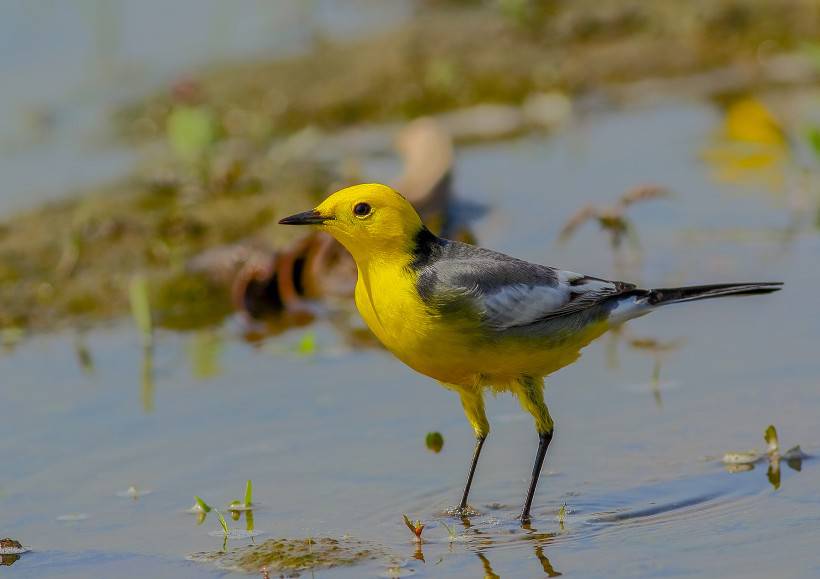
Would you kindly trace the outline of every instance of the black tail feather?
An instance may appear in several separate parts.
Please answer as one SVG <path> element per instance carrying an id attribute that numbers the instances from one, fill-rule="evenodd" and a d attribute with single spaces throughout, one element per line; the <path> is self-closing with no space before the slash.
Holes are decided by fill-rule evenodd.
<path id="1" fill-rule="evenodd" d="M 736 295 L 748 295 L 772 293 L 782 288 L 782 282 L 751 282 L 749 283 L 739 283 L 717 284 L 681 287 L 677 288 L 661 288 L 649 290 L 647 298 L 648 304 L 657 305 L 706 299 Z"/>

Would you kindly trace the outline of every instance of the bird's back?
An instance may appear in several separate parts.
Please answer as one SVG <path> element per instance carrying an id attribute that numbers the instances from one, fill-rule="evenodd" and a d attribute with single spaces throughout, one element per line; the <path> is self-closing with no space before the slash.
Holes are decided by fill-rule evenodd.
<path id="1" fill-rule="evenodd" d="M 620 298 L 626 299 L 639 292 L 634 284 L 602 279 L 525 261 L 494 251 L 454 241 L 438 238 L 424 232 L 416 242 L 416 257 L 410 266 L 417 275 L 416 292 L 430 309 L 443 317 L 457 317 L 467 311 L 472 313 L 483 333 L 488 337 L 516 336 L 538 338 L 557 338 L 568 330 L 576 330 L 587 324 L 605 319 L 620 303 Z"/>

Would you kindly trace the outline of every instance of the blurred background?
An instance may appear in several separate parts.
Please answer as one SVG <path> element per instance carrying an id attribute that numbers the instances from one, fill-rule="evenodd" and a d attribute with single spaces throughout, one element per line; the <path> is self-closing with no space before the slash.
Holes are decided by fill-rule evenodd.
<path id="1" fill-rule="evenodd" d="M 820 204 L 820 3 L 810 0 L 694 0 L 686 3 L 619 0 L 336 0 L 10 1 L 0 5 L 0 431 L 6 449 L 0 478 L 0 551 L 12 576 L 222 576 L 226 573 L 315 573 L 319 576 L 666 576 L 678 574 L 816 576 L 817 475 L 810 456 L 820 448 L 817 343 Z M 553 376 L 546 394 L 559 429 L 536 500 L 534 528 L 521 528 L 514 520 L 536 444 L 531 425 L 509 396 L 487 401 L 493 431 L 473 490 L 479 516 L 459 521 L 441 515 L 457 498 L 473 437 L 454 396 L 393 360 L 370 336 L 351 303 L 356 268 L 342 248 L 326 236 L 276 226 L 278 218 L 312 207 L 341 186 L 384 181 L 405 194 L 437 233 L 550 265 L 654 287 L 728 281 L 786 281 L 782 294 L 669 309 L 604 337 L 588 349 L 582 362 Z M 213 513 L 186 511 L 196 496 L 230 514 L 227 535 Z M 426 522 L 425 544 L 413 543 L 400 515 Z M 253 509 L 229 508 L 250 478 L 254 484 Z M 788 452 L 765 446 L 763 431 L 774 423 Z"/>

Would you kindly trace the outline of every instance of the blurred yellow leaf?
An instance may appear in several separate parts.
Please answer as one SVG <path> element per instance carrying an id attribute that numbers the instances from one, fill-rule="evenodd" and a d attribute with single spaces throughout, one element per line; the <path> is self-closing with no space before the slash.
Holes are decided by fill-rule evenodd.
<path id="1" fill-rule="evenodd" d="M 736 183 L 751 182 L 761 183 L 776 191 L 782 190 L 784 179 L 784 164 L 788 157 L 788 144 L 782 127 L 773 114 L 759 101 L 753 98 L 744 98 L 733 103 L 728 106 L 720 129 L 712 145 L 703 152 L 704 159 L 710 165 L 717 180 Z"/>
<path id="2" fill-rule="evenodd" d="M 730 140 L 774 145 L 782 147 L 786 145 L 782 128 L 770 111 L 758 100 L 751 98 L 745 98 L 730 105 L 727 110 L 724 122 L 724 137 Z"/>

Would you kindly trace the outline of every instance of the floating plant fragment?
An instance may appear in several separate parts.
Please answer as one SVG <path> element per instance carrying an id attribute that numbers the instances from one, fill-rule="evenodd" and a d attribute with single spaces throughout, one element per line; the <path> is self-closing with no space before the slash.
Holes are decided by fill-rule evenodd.
<path id="1" fill-rule="evenodd" d="M 787 461 L 800 460 L 804 459 L 809 457 L 804 453 L 799 445 L 797 445 L 785 451 L 780 458 Z"/>
<path id="2" fill-rule="evenodd" d="M 10 566 L 20 559 L 20 556 L 30 550 L 28 547 L 23 546 L 20 542 L 10 538 L 0 539 L 0 566 Z"/>
<path id="3" fill-rule="evenodd" d="M 23 546 L 19 541 L 9 538 L 0 539 L 0 555 L 20 555 L 31 550 L 27 547 Z"/>
<path id="4" fill-rule="evenodd" d="M 149 489 L 138 489 L 135 485 L 131 485 L 127 490 L 115 492 L 116 496 L 124 498 L 130 498 L 135 500 L 143 496 L 150 495 L 153 491 Z"/>
<path id="5" fill-rule="evenodd" d="M 238 547 L 226 552 L 210 552 L 193 554 L 187 558 L 193 561 L 215 564 L 219 569 L 257 574 L 263 567 L 270 573 L 280 573 L 286 575 L 308 571 L 350 566 L 383 557 L 388 553 L 382 547 L 347 537 L 339 539 L 327 537 L 320 538 L 294 539 L 283 538 L 270 539 L 259 544 Z"/>
<path id="6" fill-rule="evenodd" d="M 405 514 L 403 514 L 403 518 L 404 522 L 408 528 L 413 533 L 415 538 L 414 540 L 418 542 L 422 541 L 421 535 L 425 526 L 420 519 L 414 522 Z"/>
<path id="7" fill-rule="evenodd" d="M 731 452 L 725 453 L 722 460 L 725 465 L 751 465 L 760 461 L 763 457 L 758 451 L 743 451 L 741 452 Z"/>
<path id="8" fill-rule="evenodd" d="M 437 432 L 428 432 L 425 441 L 427 449 L 435 453 L 439 453 L 443 449 L 444 439 L 441 433 Z"/>
<path id="9" fill-rule="evenodd" d="M 737 452 L 726 453 L 722 458 L 728 472 L 733 473 L 748 471 L 753 469 L 755 464 L 765 459 L 768 461 L 767 478 L 776 491 L 780 486 L 780 460 L 785 460 L 788 466 L 796 471 L 800 471 L 802 467 L 802 460 L 807 458 L 798 444 L 781 454 L 779 441 L 776 429 L 773 425 L 769 425 L 763 434 L 767 445 L 766 451 L 761 453 L 757 451 Z"/>

